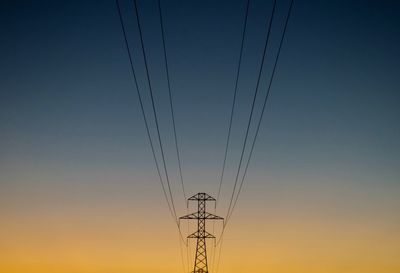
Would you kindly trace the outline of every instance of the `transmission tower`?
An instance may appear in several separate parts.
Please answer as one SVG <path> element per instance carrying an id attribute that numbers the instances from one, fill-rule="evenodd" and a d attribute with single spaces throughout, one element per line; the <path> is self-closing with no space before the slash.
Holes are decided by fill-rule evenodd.
<path id="1" fill-rule="evenodd" d="M 206 244 L 206 239 L 216 239 L 213 235 L 206 231 L 206 220 L 223 220 L 223 218 L 210 213 L 206 212 L 206 201 L 215 201 L 217 200 L 205 193 L 197 193 L 197 194 L 189 198 L 188 197 L 188 201 L 198 201 L 198 211 L 184 216 L 180 217 L 180 219 L 197 220 L 197 230 L 186 238 L 193 239 L 193 238 L 197 239 L 195 260 L 194 263 L 194 269 L 193 273 L 208 273 L 207 253 Z"/>

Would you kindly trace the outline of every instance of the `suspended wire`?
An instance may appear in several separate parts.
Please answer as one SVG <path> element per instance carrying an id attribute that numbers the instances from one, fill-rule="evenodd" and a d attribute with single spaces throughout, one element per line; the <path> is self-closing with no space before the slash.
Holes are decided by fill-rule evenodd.
<path id="1" fill-rule="evenodd" d="M 169 72 L 169 68 L 166 48 L 165 35 L 161 5 L 161 0 L 158 0 L 158 7 L 160 24 L 161 28 L 162 40 L 164 56 L 167 79 L 169 97 L 169 101 L 171 112 L 173 127 L 174 137 L 176 152 L 178 163 L 182 190 L 185 202 L 187 198 L 185 190 L 183 177 L 182 173 L 181 160 L 180 154 L 178 146 L 177 133 L 175 119 L 175 118 L 172 95 L 170 80 Z"/>
<path id="2" fill-rule="evenodd" d="M 216 244 L 213 244 L 213 247 L 211 250 L 211 260 L 210 258 L 211 262 L 209 268 L 210 268 L 210 272 L 214 272 L 214 268 L 215 252 L 216 248 L 214 246 Z"/>
<path id="3" fill-rule="evenodd" d="M 161 0 L 158 0 L 158 8 L 160 24 L 162 40 L 163 50 L 164 55 L 165 67 L 167 79 L 168 91 L 169 97 L 169 101 L 171 112 L 173 128 L 175 147 L 177 158 L 181 184 L 183 196 L 184 198 L 184 202 L 186 202 L 186 198 L 187 199 L 185 190 L 183 177 L 181 163 L 181 159 L 180 155 L 178 142 L 177 138 L 177 134 L 175 118 L 173 102 L 172 95 L 170 80 L 169 68 L 168 61 L 166 46 L 165 38 L 165 34 L 163 20 L 161 4 Z M 186 243 L 185 245 L 186 249 L 187 254 L 188 252 L 188 243 Z M 182 232 L 179 224 L 178 226 L 179 232 L 180 232 L 182 236 Z"/>
<path id="4" fill-rule="evenodd" d="M 216 257 L 217 257 L 216 255 L 218 251 L 218 250 L 217 246 L 218 247 L 216 243 L 216 238 L 214 238 L 213 241 L 213 248 L 211 264 L 212 265 L 211 268 L 212 270 L 209 271 L 216 272 L 217 272 L 215 265 L 216 261 Z"/>
<path id="5" fill-rule="evenodd" d="M 259 131 L 263 116 L 265 111 L 271 88 L 275 74 L 277 65 L 281 51 L 288 24 L 290 17 L 293 4 L 294 0 L 291 0 L 290 6 L 287 14 L 285 23 L 278 50 L 275 60 L 272 72 L 270 78 L 268 86 L 266 95 L 264 100 L 262 109 L 261 114 L 258 121 L 257 127 L 249 155 L 247 161 L 245 169 L 243 174 L 238 192 L 230 214 L 227 219 L 227 222 L 231 216 L 236 205 L 247 173 L 248 168 L 254 149 L 255 144 L 258 136 Z"/>
<path id="6" fill-rule="evenodd" d="M 216 272 L 215 264 L 216 258 L 216 254 L 218 250 L 217 246 L 216 245 L 216 240 L 218 239 L 214 238 L 213 240 L 213 244 L 214 248 L 213 246 L 212 261 L 212 272 Z"/>
<path id="7" fill-rule="evenodd" d="M 153 141 L 151 137 L 148 120 L 145 113 L 143 101 L 138 84 L 136 74 L 133 63 L 133 60 L 129 43 L 127 38 L 125 25 L 122 17 L 121 8 L 118 0 L 116 0 L 116 3 L 120 21 L 121 27 L 123 33 L 124 39 L 125 44 L 129 59 L 130 66 L 135 85 L 138 97 L 142 115 L 144 120 L 147 135 L 150 145 L 157 172 L 165 199 L 168 206 L 169 211 L 174 221 L 178 228 L 182 242 L 187 246 L 187 244 L 184 238 L 180 229 L 179 223 L 170 203 L 166 189 L 164 183 L 157 158 L 155 150 Z"/>
<path id="8" fill-rule="evenodd" d="M 188 267 L 188 272 L 190 272 L 190 262 L 188 262 L 194 259 L 192 259 L 191 250 L 191 246 L 190 239 L 187 238 L 187 251 Z M 187 221 L 187 234 L 190 234 L 190 221 Z M 187 206 L 187 214 L 189 214 L 189 210 Z"/>
<path id="9" fill-rule="evenodd" d="M 139 88 L 135 70 L 134 68 L 132 56 L 128 40 L 127 39 L 126 31 L 124 23 L 122 16 L 119 0 L 116 0 L 116 3 L 120 21 L 121 26 L 124 38 L 126 48 L 129 59 L 130 66 L 136 89 L 139 100 L 141 111 L 144 121 L 147 135 L 151 148 L 152 153 L 157 171 L 164 196 L 168 206 L 170 212 L 176 223 L 177 221 L 168 198 L 166 190 L 160 170 L 153 143 L 150 132 L 149 127 L 148 121 L 145 113 L 143 101 Z"/>
<path id="10" fill-rule="evenodd" d="M 250 113 L 247 125 L 246 132 L 244 140 L 240 158 L 238 167 L 235 179 L 235 181 L 229 205 L 226 220 L 230 212 L 233 202 L 238 181 L 238 179 L 243 159 L 245 150 L 247 143 L 249 133 L 255 107 L 255 104 L 257 97 L 259 89 L 259 85 L 264 65 L 265 58 L 270 36 L 273 18 L 275 13 L 276 5 L 276 0 L 274 0 L 270 18 L 268 25 L 267 35 L 263 51 L 263 53 L 258 74 L 257 82 L 254 94 Z M 225 220 L 224 227 L 228 223 Z"/>
<path id="11" fill-rule="evenodd" d="M 176 211 L 169 177 L 167 169 L 164 151 L 162 142 L 157 113 L 155 105 L 155 101 L 152 88 L 146 54 L 143 37 L 138 8 L 137 2 L 138 1 L 134 0 L 134 4 L 136 19 L 138 27 L 141 46 L 145 67 L 147 81 L 149 88 L 150 95 L 152 107 L 153 112 L 157 131 L 158 140 L 160 148 L 162 159 L 165 174 L 169 193 L 170 196 L 171 206 L 175 216 L 176 222 L 182 242 L 187 246 L 187 243 L 183 237 Z M 175 123 L 174 125 L 174 131 L 175 129 Z"/>
<path id="12" fill-rule="evenodd" d="M 134 0 L 134 5 L 137 24 L 138 26 L 139 34 L 144 61 L 146 73 L 147 83 L 148 83 L 151 101 L 155 122 L 158 138 L 162 159 L 164 170 L 166 177 L 167 184 L 171 202 L 171 204 L 176 220 L 178 218 L 177 216 L 172 193 L 169 177 L 167 169 L 165 157 L 161 137 L 158 121 L 157 113 L 155 105 L 154 95 L 153 94 L 151 82 L 149 72 L 144 44 L 142 32 L 139 15 L 138 9 L 137 0 Z M 179 222 L 178 225 L 179 227 Z"/>
<path id="13" fill-rule="evenodd" d="M 221 243 L 219 244 L 219 248 L 217 262 L 216 268 L 215 272 L 218 273 L 219 271 L 221 256 L 223 242 L 223 238 L 221 236 Z"/>
<path id="14" fill-rule="evenodd" d="M 220 195 L 224 176 L 225 169 L 228 150 L 230 139 L 234 112 L 236 101 L 238 85 L 238 83 L 241 67 L 242 59 L 244 44 L 245 37 L 247 25 L 248 15 L 250 0 L 247 0 L 245 15 L 243 26 L 241 44 L 239 58 L 237 67 L 235 83 L 233 99 L 230 115 L 226 145 L 225 144 L 225 149 L 222 169 L 217 196 L 215 205 L 216 204 L 217 206 Z"/>
<path id="15" fill-rule="evenodd" d="M 175 146 L 178 164 L 179 171 L 182 190 L 185 204 L 187 199 L 184 184 L 183 176 L 182 172 L 181 161 L 178 143 L 177 137 L 177 133 L 175 119 L 172 95 L 170 80 L 169 68 L 168 61 L 166 46 L 165 38 L 165 34 L 163 20 L 161 4 L 161 0 L 158 0 L 158 7 L 159 17 L 161 32 L 163 49 L 165 65 L 167 80 L 169 99 L 169 103 L 170 105 L 174 136 Z M 186 260 L 189 268 L 189 262 L 188 257 L 189 247 L 187 239 L 185 244 L 186 252 Z M 178 225 L 179 232 L 182 239 L 183 239 L 182 231 L 180 225 Z M 183 260 L 183 254 L 182 247 L 180 247 L 181 257 Z M 181 239 L 179 242 L 181 246 Z"/>
<path id="16" fill-rule="evenodd" d="M 256 130 L 249 155 L 243 175 L 240 184 L 239 189 L 234 202 L 232 208 L 231 212 L 227 215 L 219 241 L 218 240 L 217 245 L 221 243 L 223 238 L 224 232 L 226 228 L 227 223 L 229 220 L 237 203 L 247 172 L 248 168 L 254 149 L 255 144 L 257 139 L 260 127 L 264 113 L 266 108 L 266 104 L 268 100 L 273 81 L 275 75 L 276 69 L 281 51 L 286 32 L 287 28 L 289 22 L 294 0 L 291 0 L 287 15 L 285 20 L 285 24 L 279 44 L 278 51 L 274 63 L 268 86 L 266 95 L 264 99 L 262 110 L 258 121 Z"/>
<path id="17" fill-rule="evenodd" d="M 230 140 L 234 113 L 236 102 L 238 86 L 240 72 L 241 68 L 243 52 L 244 44 L 246 33 L 248 17 L 250 2 L 250 0 L 247 0 L 246 3 L 245 13 L 242 31 L 241 40 L 240 50 L 236 73 L 234 88 L 234 92 L 233 97 L 228 128 L 227 138 L 225 147 L 223 163 L 222 168 L 216 200 L 214 210 L 215 215 L 217 205 L 220 197 L 222 186 L 225 170 L 228 151 Z M 216 242 L 214 240 L 213 246 L 212 265 L 212 269 L 214 272 L 215 259 L 217 250 L 216 247 Z M 215 221 L 213 221 L 213 234 L 215 230 Z"/>
<path id="18" fill-rule="evenodd" d="M 187 248 L 186 246 L 187 250 L 186 252 L 187 268 L 187 272 L 191 271 L 190 270 L 190 264 L 189 260 L 190 262 L 189 254 L 190 246 L 189 241 L 187 238 L 188 243 L 187 244 Z"/>
<path id="19" fill-rule="evenodd" d="M 181 263 L 183 272 L 184 272 L 186 271 L 184 259 L 183 255 L 182 244 L 181 240 L 178 238 L 179 242 L 180 250 Z"/>

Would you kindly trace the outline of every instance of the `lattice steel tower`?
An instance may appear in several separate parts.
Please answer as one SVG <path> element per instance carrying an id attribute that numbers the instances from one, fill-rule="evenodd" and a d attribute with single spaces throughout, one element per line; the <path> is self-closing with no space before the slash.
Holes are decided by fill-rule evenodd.
<path id="1" fill-rule="evenodd" d="M 207 253 L 206 244 L 206 239 L 215 238 L 214 236 L 206 231 L 206 220 L 223 220 L 223 218 L 210 213 L 206 212 L 206 201 L 217 201 L 212 197 L 205 193 L 199 193 L 187 199 L 190 201 L 198 201 L 198 210 L 197 212 L 180 217 L 180 219 L 197 220 L 198 224 L 198 228 L 196 232 L 193 233 L 188 236 L 189 239 L 193 238 L 197 239 L 195 260 L 194 263 L 194 269 L 193 273 L 208 273 Z"/>

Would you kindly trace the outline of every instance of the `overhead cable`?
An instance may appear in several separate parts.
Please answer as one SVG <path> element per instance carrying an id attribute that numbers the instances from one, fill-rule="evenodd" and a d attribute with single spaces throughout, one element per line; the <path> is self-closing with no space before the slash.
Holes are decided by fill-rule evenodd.
<path id="1" fill-rule="evenodd" d="M 163 192 L 165 198 L 170 212 L 176 223 L 177 220 L 174 214 L 170 203 L 167 194 L 162 177 L 159 166 L 155 151 L 154 145 L 151 136 L 149 128 L 149 124 L 145 113 L 143 101 L 138 84 L 135 69 L 133 64 L 133 60 L 129 44 L 127 37 L 124 23 L 119 2 L 119 0 L 116 0 L 116 3 L 123 35 L 126 48 L 129 60 L 131 71 L 136 89 L 139 101 L 141 111 L 144 121 L 147 135 L 151 148 L 152 153 L 156 168 L 162 188 Z"/>
<path id="2" fill-rule="evenodd" d="M 172 193 L 170 181 L 167 169 L 165 157 L 164 152 L 159 125 L 157 113 L 156 109 L 154 96 L 153 92 L 150 78 L 146 52 L 145 50 L 142 32 L 138 9 L 137 0 L 134 0 L 134 7 L 139 34 L 141 47 L 144 60 L 146 75 L 148 85 L 150 94 L 152 109 L 153 111 L 156 128 L 158 139 L 158 141 L 160 148 L 164 171 L 165 172 L 168 189 L 170 197 L 171 205 L 173 211 L 176 219 L 177 219 L 176 209 L 175 208 L 174 199 Z"/>
<path id="3" fill-rule="evenodd" d="M 252 142 L 251 150 L 250 150 L 246 165 L 241 181 L 239 188 L 238 193 L 235 200 L 230 214 L 227 219 L 228 222 L 230 218 L 237 203 L 247 172 L 248 168 L 254 149 L 254 148 L 258 135 L 263 116 L 265 111 L 267 102 L 269 97 L 271 88 L 275 74 L 277 65 L 281 51 L 288 24 L 290 18 L 291 12 L 293 5 L 294 0 L 291 0 L 289 9 L 287 14 L 283 31 L 280 41 L 277 54 L 275 60 L 269 82 L 266 95 L 263 104 L 261 114 L 258 121 L 256 130 L 255 135 Z"/>
<path id="4" fill-rule="evenodd" d="M 236 174 L 235 181 L 229 205 L 226 220 L 230 212 L 232 207 L 235 194 L 242 163 L 249 134 L 251 124 L 255 107 L 255 103 L 257 98 L 259 89 L 259 85 L 263 69 L 270 36 L 272 24 L 276 8 L 276 0 L 274 0 L 269 22 L 268 21 L 268 26 L 266 40 L 264 46 L 263 52 L 257 79 L 256 87 L 254 93 L 252 102 L 251 109 L 248 120 L 247 125 L 245 137 L 243 142 L 243 146 L 241 152 L 239 163 Z M 224 227 L 228 223 L 225 220 Z"/>
<path id="5" fill-rule="evenodd" d="M 187 197 L 185 189 L 182 171 L 181 160 L 180 152 L 178 144 L 175 117 L 173 101 L 171 87 L 169 69 L 167 54 L 165 38 L 165 34 L 163 20 L 161 5 L 161 0 L 158 0 L 158 7 L 160 24 L 161 28 L 162 40 L 164 56 L 165 65 L 167 80 L 168 87 L 169 101 L 171 112 L 173 128 L 174 137 L 176 153 L 178 162 L 179 171 L 182 190 L 185 202 L 186 202 Z"/>
<path id="6" fill-rule="evenodd" d="M 241 68 L 242 59 L 244 44 L 245 36 L 246 32 L 249 7 L 250 0 L 247 0 L 245 15 L 243 26 L 241 42 L 239 58 L 237 66 L 235 82 L 233 98 L 231 110 L 230 115 L 227 138 L 226 142 L 223 162 L 218 191 L 216 201 L 216 205 L 218 204 L 219 196 L 220 198 L 221 191 L 224 175 L 228 150 L 230 139 L 234 112 L 236 101 L 238 86 L 239 77 Z"/>

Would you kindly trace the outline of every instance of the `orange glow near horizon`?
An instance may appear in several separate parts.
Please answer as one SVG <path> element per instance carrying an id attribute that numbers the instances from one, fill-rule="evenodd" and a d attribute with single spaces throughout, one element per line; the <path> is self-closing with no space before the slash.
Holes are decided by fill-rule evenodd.
<path id="1" fill-rule="evenodd" d="M 168 271 L 175 272 L 184 272 L 181 263 L 177 231 L 165 212 L 143 207 L 131 211 L 123 204 L 115 205 L 97 204 L 60 204 L 31 207 L 24 205 L 3 211 L 3 218 L 0 236 L 0 267 L 2 272 L 15 273 L 71 273 L 134 272 L 155 273 Z M 379 207 L 369 207 L 346 210 L 337 205 L 334 210 L 327 201 L 315 207 L 294 202 L 283 202 L 266 211 L 260 209 L 250 215 L 245 207 L 239 210 L 227 231 L 223 246 L 221 263 L 219 272 L 271 272 L 282 273 L 315 272 L 340 273 L 344 272 L 365 273 L 393 273 L 399 270 L 400 241 L 398 232 L 399 218 Z M 264 201 L 249 201 L 251 206 Z"/>

